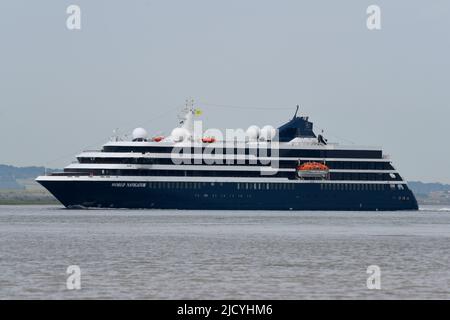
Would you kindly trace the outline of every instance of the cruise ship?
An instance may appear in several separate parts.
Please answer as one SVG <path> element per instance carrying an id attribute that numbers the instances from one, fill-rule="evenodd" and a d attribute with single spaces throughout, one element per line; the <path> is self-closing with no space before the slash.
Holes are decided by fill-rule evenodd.
<path id="1" fill-rule="evenodd" d="M 167 136 L 151 136 L 142 128 L 136 128 L 128 141 L 117 136 L 102 146 L 101 150 L 83 152 L 77 156 L 77 160 L 65 167 L 63 171 L 40 176 L 35 180 L 47 189 L 67 208 L 125 208 L 235 210 L 357 210 L 361 211 L 394 210 L 418 210 L 418 205 L 414 195 L 387 155 L 378 147 L 344 145 L 328 142 L 323 135 L 314 132 L 312 123 L 307 116 L 298 115 L 298 105 L 293 118 L 276 129 L 268 124 L 261 128 L 252 124 L 247 130 L 235 130 L 231 137 L 202 130 L 200 121 L 196 120 L 198 111 L 191 103 L 185 106 L 177 127 Z"/>

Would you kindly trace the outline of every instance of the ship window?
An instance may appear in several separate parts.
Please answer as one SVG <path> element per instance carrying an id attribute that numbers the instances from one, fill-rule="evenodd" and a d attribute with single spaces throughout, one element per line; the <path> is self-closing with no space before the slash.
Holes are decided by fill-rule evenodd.
<path id="1" fill-rule="evenodd" d="M 404 189 L 403 185 L 400 185 L 399 183 L 398 188 L 400 190 L 404 190 Z"/>
<path id="2" fill-rule="evenodd" d="M 269 183 L 266 184 L 266 189 L 269 190 Z"/>

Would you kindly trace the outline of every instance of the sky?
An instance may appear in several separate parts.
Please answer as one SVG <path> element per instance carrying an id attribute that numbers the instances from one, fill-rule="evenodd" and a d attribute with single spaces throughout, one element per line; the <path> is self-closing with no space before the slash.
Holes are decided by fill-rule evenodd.
<path id="1" fill-rule="evenodd" d="M 0 7 L 0 163 L 19 166 L 38 165 L 59 169 L 70 163 L 81 150 L 98 148 L 109 139 L 114 128 L 128 134 L 136 127 L 145 127 L 149 133 L 169 133 L 178 124 L 177 115 L 186 98 L 192 97 L 201 110 L 205 128 L 246 128 L 252 124 L 278 126 L 290 119 L 299 103 L 301 114 L 308 115 L 317 129 L 323 129 L 328 140 L 348 144 L 382 146 L 405 179 L 450 183 L 449 119 L 450 113 L 450 0 L 371 1 L 359 0 L 330 1 L 200 0 L 179 1 L 47 0 L 34 1 L 2 0 Z M 68 30 L 66 7 L 76 3 L 81 9 L 81 30 Z M 381 30 L 369 30 L 366 25 L 368 5 L 377 4 L 381 10 Z"/>

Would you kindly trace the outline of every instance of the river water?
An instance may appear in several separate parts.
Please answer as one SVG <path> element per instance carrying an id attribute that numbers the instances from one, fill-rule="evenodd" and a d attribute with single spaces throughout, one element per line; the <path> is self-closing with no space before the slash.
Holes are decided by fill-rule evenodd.
<path id="1" fill-rule="evenodd" d="M 0 299 L 299 299 L 450 299 L 450 209 L 441 207 L 425 207 L 415 212 L 356 212 L 206 211 L 146 210 L 69 210 L 56 206 L 0 206 Z M 81 290 L 67 289 L 67 268 L 73 265 L 79 266 Z M 367 286 L 367 268 L 372 265 L 379 266 L 380 277 L 375 280 L 382 288 L 369 290 Z"/>

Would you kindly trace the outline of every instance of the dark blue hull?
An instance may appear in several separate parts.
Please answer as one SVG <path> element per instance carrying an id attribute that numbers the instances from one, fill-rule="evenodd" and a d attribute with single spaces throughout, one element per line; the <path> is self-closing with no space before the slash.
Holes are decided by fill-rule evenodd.
<path id="1" fill-rule="evenodd" d="M 146 182 L 140 183 L 121 182 L 57 181 L 38 181 L 46 188 L 66 207 L 129 208 L 184 209 L 227 210 L 359 210 L 363 211 L 378 210 L 418 210 L 417 202 L 412 192 L 407 187 L 402 190 L 386 188 L 382 190 L 323 190 L 320 184 L 314 183 L 309 184 L 301 183 L 295 184 L 287 190 L 275 190 L 262 184 L 263 188 L 250 190 L 237 187 L 237 183 L 228 182 L 220 183 L 205 183 L 201 186 L 196 188 L 190 188 L 182 184 L 170 188 L 156 187 Z"/>

